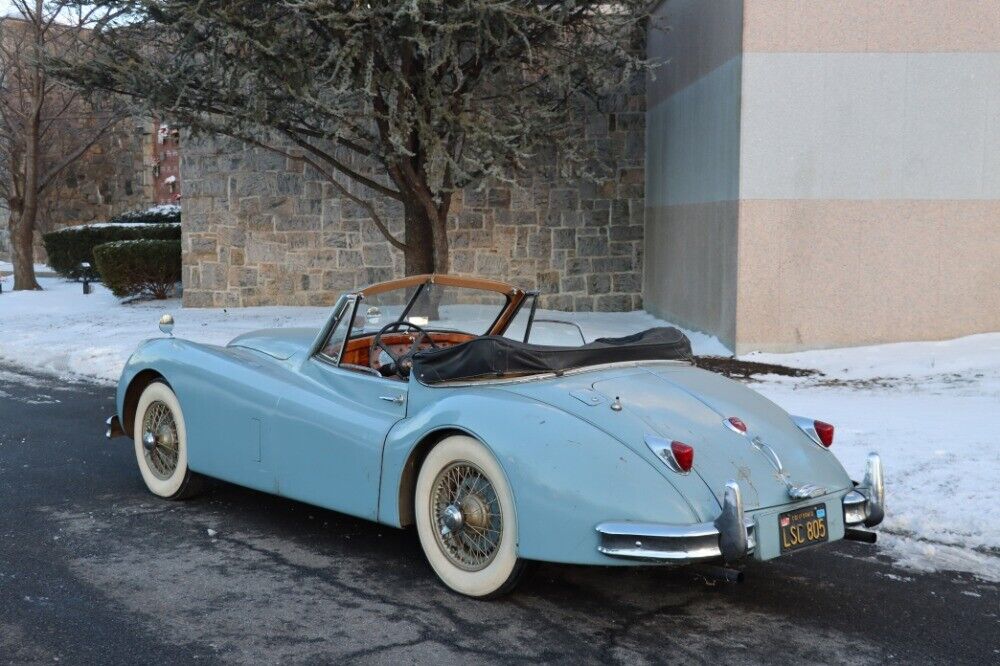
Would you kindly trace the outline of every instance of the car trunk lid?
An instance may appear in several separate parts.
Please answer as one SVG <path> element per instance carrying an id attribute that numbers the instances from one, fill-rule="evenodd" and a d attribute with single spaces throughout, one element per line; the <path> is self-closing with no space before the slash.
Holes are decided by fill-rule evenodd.
<path id="1" fill-rule="evenodd" d="M 636 416 L 655 434 L 666 440 L 678 440 L 695 447 L 694 470 L 721 503 L 726 481 L 735 480 L 740 484 L 747 510 L 790 503 L 789 486 L 815 485 L 832 492 L 848 486 L 851 482 L 831 453 L 808 439 L 783 410 L 756 392 L 721 376 L 688 366 L 662 365 L 631 375 L 600 380 L 593 383 L 593 388 L 609 400 L 619 399 L 623 410 Z M 729 417 L 737 417 L 747 424 L 747 433 L 741 434 L 725 424 Z"/>

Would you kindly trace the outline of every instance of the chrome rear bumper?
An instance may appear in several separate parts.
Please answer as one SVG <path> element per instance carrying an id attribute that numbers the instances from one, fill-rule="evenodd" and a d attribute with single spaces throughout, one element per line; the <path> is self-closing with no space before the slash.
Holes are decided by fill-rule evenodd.
<path id="1" fill-rule="evenodd" d="M 687 564 L 714 560 L 737 561 L 754 552 L 758 545 L 754 519 L 745 517 L 738 484 L 730 480 L 726 487 L 722 510 L 716 521 L 693 524 L 671 524 L 628 522 L 604 522 L 596 527 L 599 537 L 598 551 L 611 557 L 639 560 L 658 561 L 675 564 Z M 884 517 L 885 494 L 882 466 L 878 455 L 873 453 L 868 456 L 864 480 L 843 497 L 844 525 L 850 527 L 861 525 L 872 527 L 881 523 Z"/>
<path id="2" fill-rule="evenodd" d="M 655 560 L 678 564 L 683 564 L 722 559 L 728 562 L 741 559 L 752 553 L 756 545 L 754 521 L 744 515 L 742 500 L 738 485 L 732 481 L 726 484 L 722 513 L 714 522 L 682 525 L 628 522 L 605 522 L 596 526 L 600 541 L 598 551 L 612 557 L 642 560 Z"/>
<path id="3" fill-rule="evenodd" d="M 687 525 L 673 525 L 652 523 L 608 522 L 597 526 L 600 537 L 599 552 L 612 557 L 642 560 L 656 560 L 678 564 L 683 564 L 722 559 L 723 555 L 720 545 L 720 534 L 713 522 Z M 752 552 L 755 545 L 754 536 L 754 522 L 747 519 L 744 523 L 748 544 L 748 553 Z"/>
<path id="4" fill-rule="evenodd" d="M 867 527 L 873 527 L 881 523 L 884 518 L 885 506 L 884 473 L 879 456 L 875 453 L 870 453 L 867 458 L 864 479 L 850 492 L 843 499 L 845 525 L 850 526 L 863 525 Z"/>

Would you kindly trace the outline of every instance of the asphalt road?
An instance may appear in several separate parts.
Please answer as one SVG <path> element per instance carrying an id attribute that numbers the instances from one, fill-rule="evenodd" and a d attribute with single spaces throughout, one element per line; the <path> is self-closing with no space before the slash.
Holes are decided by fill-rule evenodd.
<path id="1" fill-rule="evenodd" d="M 672 663 L 996 663 L 1000 658 L 1000 587 L 958 574 L 919 575 L 894 568 L 871 546 L 847 542 L 748 567 L 744 584 L 709 583 L 687 572 L 660 568 L 616 569 L 540 565 L 513 595 L 500 601 L 476 602 L 450 593 L 439 584 L 423 558 L 414 533 L 387 528 L 310 506 L 219 483 L 203 497 L 183 503 L 163 503 L 145 492 L 128 439 L 104 440 L 102 419 L 113 411 L 112 387 L 61 382 L 0 367 L 0 663 L 389 663 Z"/>

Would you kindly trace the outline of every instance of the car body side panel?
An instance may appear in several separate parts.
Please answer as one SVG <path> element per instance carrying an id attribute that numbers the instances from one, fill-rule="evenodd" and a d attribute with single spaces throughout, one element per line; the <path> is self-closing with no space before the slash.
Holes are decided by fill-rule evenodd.
<path id="1" fill-rule="evenodd" d="M 412 450 L 425 436 L 439 430 L 458 429 L 484 442 L 503 468 L 513 491 L 519 530 L 518 550 L 521 557 L 555 562 L 605 565 L 626 564 L 598 552 L 597 524 L 608 519 L 679 523 L 692 523 L 711 518 L 699 515 L 653 466 L 598 429 L 554 407 L 513 394 L 488 388 L 432 389 L 411 382 L 411 416 L 390 430 L 384 451 L 379 518 L 384 523 L 399 526 L 398 502 L 401 473 Z"/>
<path id="2" fill-rule="evenodd" d="M 385 434 L 394 422 L 405 415 L 405 407 L 378 400 L 379 386 L 363 393 L 368 399 L 364 405 L 352 403 L 352 396 L 361 395 L 348 384 L 324 377 L 322 368 L 308 367 L 311 372 L 303 373 L 304 353 L 294 355 L 287 360 L 277 360 L 265 353 L 241 347 L 216 347 L 169 338 L 150 341 L 140 347 L 128 362 L 119 385 L 118 412 L 122 415 L 125 387 L 141 370 L 154 369 L 165 377 L 177 395 L 184 413 L 188 437 L 190 469 L 223 480 L 373 520 L 377 511 L 381 455 Z M 377 379 L 359 375 L 359 381 Z"/>
<path id="3" fill-rule="evenodd" d="M 177 396 L 183 411 L 188 441 L 188 462 L 192 471 L 267 492 L 276 492 L 273 462 L 261 458 L 263 442 L 274 436 L 273 411 L 278 400 L 272 388 L 282 372 L 274 363 L 247 349 L 229 349 L 168 338 L 152 340 L 142 345 L 129 360 L 119 386 L 119 415 L 123 410 L 124 389 L 135 375 L 145 369 L 152 369 L 163 375 Z"/>
<path id="4" fill-rule="evenodd" d="M 407 384 L 333 367 L 319 360 L 306 359 L 299 361 L 282 391 L 277 411 L 273 419 L 278 436 L 268 442 L 268 454 L 274 459 L 278 475 L 280 494 L 289 497 L 371 520 L 376 520 L 380 479 L 382 449 L 387 431 L 406 414 L 405 397 Z M 399 404 L 381 400 L 383 396 L 404 398 Z"/>

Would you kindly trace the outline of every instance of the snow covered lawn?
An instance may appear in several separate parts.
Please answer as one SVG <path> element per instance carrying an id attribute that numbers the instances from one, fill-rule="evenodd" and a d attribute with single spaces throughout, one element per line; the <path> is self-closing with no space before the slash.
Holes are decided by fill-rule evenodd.
<path id="1" fill-rule="evenodd" d="M 0 277 L 12 274 L 13 270 L 13 265 L 8 261 L 0 261 Z M 52 273 L 52 268 L 45 264 L 34 264 L 34 269 L 37 274 L 48 273 Z M 3 284 L 5 289 L 9 289 L 12 288 L 12 279 Z"/>
<path id="2" fill-rule="evenodd" d="M 900 566 L 920 570 L 949 569 L 969 572 L 1000 583 L 1000 431 L 993 422 L 1000 414 L 1000 332 L 942 342 L 910 343 L 787 354 L 751 354 L 746 359 L 821 370 L 825 376 L 804 378 L 768 377 L 751 385 L 790 412 L 831 422 L 838 426 L 834 451 L 855 478 L 861 475 L 865 455 L 874 449 L 882 455 L 887 474 L 888 516 L 882 527 L 881 552 L 890 554 Z M 329 308 L 273 307 L 234 309 L 182 309 L 178 300 L 123 305 L 99 284 L 92 295 L 82 296 L 80 285 L 51 278 L 39 279 L 46 291 L 10 293 L 11 279 L 6 277 L 0 301 L 0 360 L 62 376 L 83 376 L 114 383 L 125 360 L 142 339 L 160 335 L 155 325 L 162 312 L 174 313 L 177 337 L 222 345 L 236 335 L 256 328 L 322 325 L 329 313 Z M 589 338 L 631 333 L 663 322 L 644 312 L 625 313 L 545 313 L 541 315 L 576 320 Z M 717 339 L 691 332 L 695 353 L 729 355 Z"/>
<path id="3" fill-rule="evenodd" d="M 11 292 L 12 278 L 4 278 L 4 292 L 0 297 L 0 359 L 29 368 L 39 369 L 62 376 L 82 376 L 110 382 L 116 382 L 127 358 L 142 340 L 161 336 L 156 324 L 163 313 L 173 313 L 176 323 L 174 335 L 199 342 L 223 345 L 237 335 L 254 329 L 280 327 L 320 327 L 330 315 L 330 308 L 277 306 L 228 309 L 183 309 L 178 299 L 123 304 L 100 284 L 93 284 L 93 294 L 83 296 L 81 284 L 54 278 L 38 278 L 44 292 Z M 572 316 L 588 337 L 619 336 L 665 323 L 644 312 L 628 313 L 580 313 Z M 700 333 L 690 333 L 698 353 L 727 354 L 725 347 L 714 338 Z M 566 319 L 566 314 L 539 310 L 538 317 L 551 316 Z M 553 329 L 549 334 L 564 333 Z"/>
<path id="4" fill-rule="evenodd" d="M 887 516 L 880 530 L 880 551 L 892 555 L 898 565 L 917 570 L 950 569 L 971 572 L 991 581 L 1000 582 L 1000 433 L 995 422 L 1000 415 L 1000 334 L 994 333 L 941 342 L 906 343 L 789 354 L 751 354 L 746 359 L 819 369 L 825 377 L 798 379 L 771 377 L 753 387 L 790 412 L 825 420 L 838 426 L 833 450 L 854 478 L 861 477 L 866 453 L 879 451 L 886 470 Z"/>

